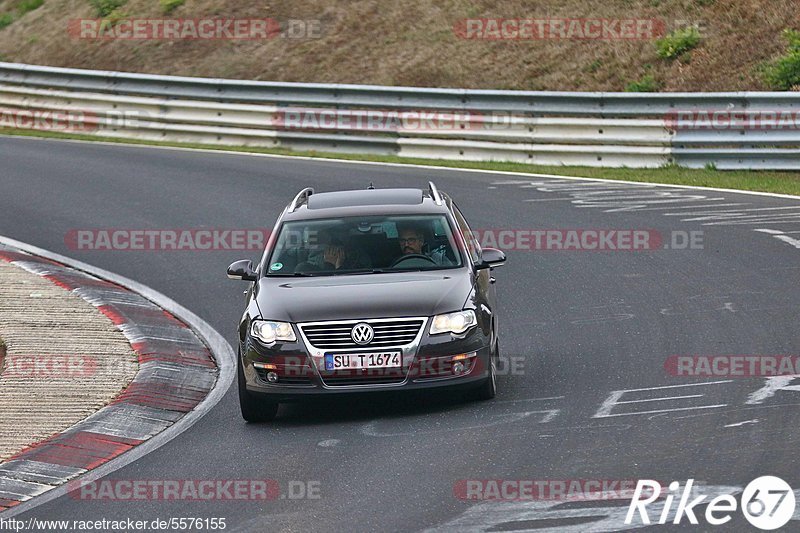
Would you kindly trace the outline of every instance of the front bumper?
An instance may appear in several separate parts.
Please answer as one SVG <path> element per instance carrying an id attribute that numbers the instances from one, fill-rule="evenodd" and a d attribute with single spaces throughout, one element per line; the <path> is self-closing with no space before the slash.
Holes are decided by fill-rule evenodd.
<path id="1" fill-rule="evenodd" d="M 491 334 L 476 326 L 461 336 L 448 334 L 428 335 L 426 322 L 421 336 L 412 353 L 403 352 L 403 366 L 399 369 L 360 371 L 351 371 L 345 376 L 320 371 L 319 359 L 314 360 L 305 344 L 298 336 L 298 342 L 277 344 L 268 348 L 247 337 L 241 347 L 242 361 L 247 391 L 274 402 L 288 402 L 327 395 L 335 395 L 387 391 L 406 391 L 426 389 L 460 389 L 477 387 L 487 379 L 491 355 Z M 465 368 L 462 373 L 454 373 L 451 358 L 461 354 L 468 354 L 468 358 L 463 361 Z M 270 383 L 266 376 L 269 371 L 278 375 L 278 381 Z M 391 351 L 395 348 L 380 348 L 380 351 Z"/>

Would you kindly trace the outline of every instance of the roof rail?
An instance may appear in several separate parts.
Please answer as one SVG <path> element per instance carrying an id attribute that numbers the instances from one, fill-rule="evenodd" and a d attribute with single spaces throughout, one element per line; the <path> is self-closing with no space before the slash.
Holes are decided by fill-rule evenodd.
<path id="1" fill-rule="evenodd" d="M 437 188 L 433 182 L 429 180 L 429 188 L 430 194 L 436 204 L 440 206 L 443 205 L 442 197 L 441 197 Z"/>
<path id="2" fill-rule="evenodd" d="M 313 188 L 308 187 L 300 191 L 295 197 L 289 207 L 288 212 L 292 213 L 304 203 L 308 201 L 308 199 L 314 192 Z"/>

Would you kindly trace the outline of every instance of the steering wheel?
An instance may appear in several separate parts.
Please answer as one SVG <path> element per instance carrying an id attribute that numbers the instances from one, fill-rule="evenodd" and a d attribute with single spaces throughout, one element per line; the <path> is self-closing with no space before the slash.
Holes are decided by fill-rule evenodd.
<path id="1" fill-rule="evenodd" d="M 436 264 L 434 260 L 428 256 L 423 254 L 408 254 L 400 257 L 393 262 L 390 266 L 391 269 L 402 263 L 409 260 L 423 260 L 427 263 Z"/>

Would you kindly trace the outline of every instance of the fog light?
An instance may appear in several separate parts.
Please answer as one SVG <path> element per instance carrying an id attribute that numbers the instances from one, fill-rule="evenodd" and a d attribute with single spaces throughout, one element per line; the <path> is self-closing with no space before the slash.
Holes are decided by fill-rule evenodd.
<path id="1" fill-rule="evenodd" d="M 460 362 L 455 362 L 457 363 L 454 363 L 452 368 L 454 374 L 459 374 L 463 373 L 465 368 L 464 363 Z"/>
<path id="2" fill-rule="evenodd" d="M 267 381 L 270 383 L 274 383 L 278 381 L 279 377 L 277 373 L 273 372 L 268 372 L 266 378 L 267 376 Z"/>

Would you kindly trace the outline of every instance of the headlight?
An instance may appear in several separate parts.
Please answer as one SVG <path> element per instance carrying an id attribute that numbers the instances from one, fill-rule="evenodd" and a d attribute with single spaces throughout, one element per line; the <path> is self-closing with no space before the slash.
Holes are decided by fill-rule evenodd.
<path id="1" fill-rule="evenodd" d="M 432 322 L 430 330 L 430 334 L 437 334 L 449 332 L 459 334 L 466 331 L 477 323 L 476 316 L 473 310 L 464 310 L 462 311 L 434 316 Z"/>
<path id="2" fill-rule="evenodd" d="M 277 322 L 258 320 L 254 320 L 251 324 L 250 334 L 254 337 L 266 345 L 271 345 L 278 341 L 296 341 L 296 337 L 292 328 L 291 324 L 283 322 Z"/>

